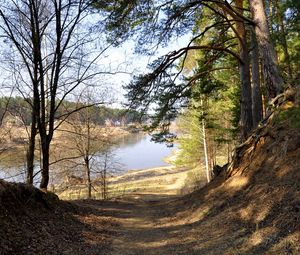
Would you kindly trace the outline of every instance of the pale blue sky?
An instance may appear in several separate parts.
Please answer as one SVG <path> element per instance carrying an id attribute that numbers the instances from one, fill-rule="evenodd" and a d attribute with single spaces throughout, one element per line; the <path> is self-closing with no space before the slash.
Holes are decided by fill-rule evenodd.
<path id="1" fill-rule="evenodd" d="M 158 49 L 157 54 L 151 57 L 147 56 L 138 55 L 134 54 L 134 42 L 130 41 L 125 43 L 119 48 L 113 48 L 109 51 L 109 55 L 106 59 L 108 65 L 110 65 L 115 68 L 119 67 L 121 71 L 125 71 L 129 73 L 128 74 L 121 73 L 113 76 L 110 76 L 112 84 L 112 88 L 118 95 L 118 103 L 114 104 L 117 106 L 124 101 L 123 95 L 125 92 L 122 88 L 122 86 L 130 82 L 131 77 L 130 73 L 134 74 L 143 73 L 147 72 L 147 65 L 157 58 L 171 51 L 187 46 L 191 35 L 187 35 L 171 42 L 168 47 Z"/>

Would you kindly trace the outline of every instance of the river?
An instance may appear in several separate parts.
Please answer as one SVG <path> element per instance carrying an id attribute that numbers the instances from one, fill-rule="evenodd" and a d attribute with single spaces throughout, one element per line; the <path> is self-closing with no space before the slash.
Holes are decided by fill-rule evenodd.
<path id="1" fill-rule="evenodd" d="M 116 155 L 123 166 L 124 171 L 139 169 L 151 168 L 161 166 L 165 166 L 169 164 L 165 160 L 166 157 L 170 156 L 174 148 L 170 148 L 163 144 L 155 143 L 151 141 L 151 137 L 148 135 L 141 134 L 137 134 L 130 139 L 131 140 L 126 140 L 117 147 L 113 152 Z"/>
<path id="2" fill-rule="evenodd" d="M 174 148 L 170 148 L 163 144 L 155 143 L 151 141 L 151 137 L 142 133 L 137 133 L 129 136 L 123 137 L 115 146 L 111 148 L 110 155 L 112 156 L 109 163 L 110 165 L 114 165 L 117 170 L 118 174 L 131 170 L 143 169 L 169 165 L 165 162 L 165 158 L 171 155 Z M 0 164 L 0 178 L 4 179 L 8 181 L 23 182 L 25 181 L 25 177 L 24 166 L 14 167 L 8 167 Z M 11 162 L 15 162 L 15 160 L 11 158 Z"/>

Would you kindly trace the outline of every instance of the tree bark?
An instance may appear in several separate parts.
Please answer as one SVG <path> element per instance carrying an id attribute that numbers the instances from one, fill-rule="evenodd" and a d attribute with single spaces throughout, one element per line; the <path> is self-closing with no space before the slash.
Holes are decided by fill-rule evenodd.
<path id="1" fill-rule="evenodd" d="M 205 100 L 201 99 L 202 113 L 202 120 L 201 122 L 202 126 L 202 130 L 203 148 L 204 152 L 205 166 L 206 175 L 207 179 L 207 183 L 209 183 L 211 180 L 210 168 L 209 163 L 209 152 L 207 139 L 206 130 L 206 125 L 204 115 L 204 110 L 205 108 L 204 101 Z"/>
<path id="2" fill-rule="evenodd" d="M 252 107 L 253 127 L 255 128 L 257 127 L 259 123 L 262 119 L 263 113 L 262 102 L 262 98 L 260 81 L 259 64 L 259 53 L 255 33 L 252 29 L 251 32 L 251 43 L 252 53 L 251 57 L 252 61 L 251 69 L 252 73 Z"/>
<path id="3" fill-rule="evenodd" d="M 255 25 L 255 31 L 260 51 L 262 58 L 264 73 L 265 85 L 267 90 L 268 96 L 269 101 L 276 97 L 283 89 L 283 81 L 280 75 L 278 68 L 275 50 L 271 42 L 270 38 L 270 34 L 267 20 L 264 8 L 263 1 L 261 0 L 249 0 L 251 10 L 253 18 Z"/>
<path id="4" fill-rule="evenodd" d="M 92 197 L 92 189 L 91 178 L 90 163 L 89 157 L 87 154 L 84 159 L 85 163 L 86 171 L 87 184 L 88 192 L 88 199 L 91 199 Z"/>
<path id="5" fill-rule="evenodd" d="M 35 144 L 35 140 L 37 132 L 35 117 L 35 116 L 34 112 L 32 118 L 31 130 L 30 134 L 28 147 L 26 155 L 27 165 L 27 172 L 26 183 L 30 185 L 33 185 L 34 164 L 34 160 Z"/>
<path id="6" fill-rule="evenodd" d="M 240 126 L 240 139 L 242 143 L 247 138 L 253 127 L 252 112 L 251 86 L 250 77 L 250 58 L 247 45 L 247 36 L 244 21 L 243 19 L 239 19 L 236 23 L 239 41 L 239 53 L 241 61 L 239 64 L 240 73 L 241 89 L 241 110 L 239 126 Z M 240 14 L 243 15 L 243 0 L 236 0 L 236 6 Z"/>
<path id="7" fill-rule="evenodd" d="M 40 185 L 40 189 L 45 192 L 47 191 L 47 189 L 49 181 L 49 162 L 50 152 L 49 154 L 50 148 L 50 143 L 46 138 L 41 136 L 42 150 L 42 166 L 41 173 L 42 177 Z"/>

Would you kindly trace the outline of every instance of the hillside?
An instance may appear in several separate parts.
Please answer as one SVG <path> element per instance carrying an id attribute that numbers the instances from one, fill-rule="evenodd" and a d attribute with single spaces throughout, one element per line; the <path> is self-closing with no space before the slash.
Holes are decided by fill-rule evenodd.
<path id="1" fill-rule="evenodd" d="M 64 254 L 104 254 L 110 244 L 112 235 L 111 226 L 115 224 L 114 220 L 107 217 L 103 217 L 101 211 L 93 210 L 91 208 L 68 202 L 59 201 L 57 196 L 51 193 L 46 194 L 34 188 L 21 184 L 11 184 L 0 180 L 0 255 L 6 255 L 55 254 L 59 255 Z"/>
<path id="2" fill-rule="evenodd" d="M 1 254 L 79 254 L 83 254 L 138 255 L 144 254 L 179 255 L 254 254 L 300 254 L 300 108 L 292 102 L 285 102 L 261 125 L 245 143 L 237 148 L 234 159 L 227 172 L 223 172 L 208 185 L 203 188 L 188 195 L 181 196 L 178 191 L 182 186 L 176 178 L 170 179 L 170 173 L 161 174 L 155 179 L 143 173 L 139 177 L 141 182 L 149 184 L 141 189 L 137 188 L 123 197 L 112 201 L 78 201 L 70 202 L 58 201 L 55 196 L 46 195 L 36 190 L 20 189 L 20 185 L 13 185 L 1 182 L 0 189 L 0 219 L 1 223 L 0 236 Z M 169 182 L 165 189 L 157 183 L 163 183 L 168 178 Z M 124 177 L 124 182 L 130 183 L 130 179 Z"/>
<path id="3" fill-rule="evenodd" d="M 266 124 L 253 134 L 243 145 L 238 148 L 234 161 L 227 173 L 223 173 L 204 188 L 167 206 L 172 213 L 162 221 L 164 227 L 177 229 L 175 236 L 186 249 L 190 249 L 191 253 L 185 252 L 181 246 L 177 254 L 300 254 L 300 136 L 299 132 L 300 126 L 300 108 L 289 103 L 284 105 L 279 109 L 268 119 Z"/>

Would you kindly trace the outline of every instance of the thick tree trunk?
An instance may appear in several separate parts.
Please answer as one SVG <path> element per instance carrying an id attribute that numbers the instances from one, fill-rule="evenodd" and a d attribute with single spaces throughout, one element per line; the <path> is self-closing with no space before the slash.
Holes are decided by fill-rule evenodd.
<path id="1" fill-rule="evenodd" d="M 283 81 L 279 73 L 276 56 L 275 50 L 270 40 L 270 34 L 267 20 L 264 8 L 263 1 L 261 0 L 249 0 L 251 10 L 253 18 L 255 25 L 255 31 L 259 47 L 261 53 L 264 71 L 265 86 L 266 86 L 268 94 L 268 99 L 269 101 L 274 98 L 283 90 Z"/>
<path id="2" fill-rule="evenodd" d="M 26 152 L 27 170 L 26 183 L 30 185 L 33 185 L 33 181 L 34 165 L 34 160 L 35 142 L 35 135 L 32 135 L 33 132 L 31 132 L 31 135 L 29 139 L 29 143 L 27 153 Z"/>
<path id="3" fill-rule="evenodd" d="M 252 56 L 251 54 L 252 63 L 251 67 L 252 73 L 252 107 L 253 127 L 255 128 L 257 127 L 259 123 L 262 119 L 263 110 L 262 105 L 262 98 L 260 81 L 259 64 L 259 53 L 255 33 L 252 29 L 251 32 L 251 40 Z"/>
<path id="4" fill-rule="evenodd" d="M 239 126 L 240 126 L 240 140 L 243 141 L 247 138 L 253 127 L 252 112 L 251 86 L 250 77 L 250 57 L 248 52 L 247 43 L 247 38 L 245 26 L 244 22 L 241 18 L 241 20 L 236 22 L 237 29 L 239 41 L 239 55 L 242 62 L 239 63 L 240 74 L 241 88 L 241 110 Z M 243 0 L 236 0 L 236 6 L 242 16 L 243 14 Z"/>
<path id="5" fill-rule="evenodd" d="M 243 62 L 240 66 L 241 91 L 241 110 L 239 126 L 240 126 L 240 140 L 243 141 L 247 138 L 253 127 L 252 112 L 251 86 L 250 81 L 250 73 L 249 56 L 248 51 L 246 45 L 240 45 L 242 46 L 240 50 L 240 55 L 243 60 Z"/>
<path id="6" fill-rule="evenodd" d="M 30 134 L 28 147 L 26 155 L 27 167 L 27 172 L 26 183 L 30 185 L 33 185 L 34 164 L 34 160 L 35 144 L 35 140 L 37 132 L 36 121 L 36 114 L 34 110 L 32 110 L 32 121 Z"/>
<path id="7" fill-rule="evenodd" d="M 42 167 L 41 172 L 42 180 L 41 178 L 40 188 L 41 190 L 46 192 L 47 190 L 48 185 L 49 181 L 49 166 L 50 148 L 50 144 L 47 138 L 41 136 L 42 150 Z"/>

